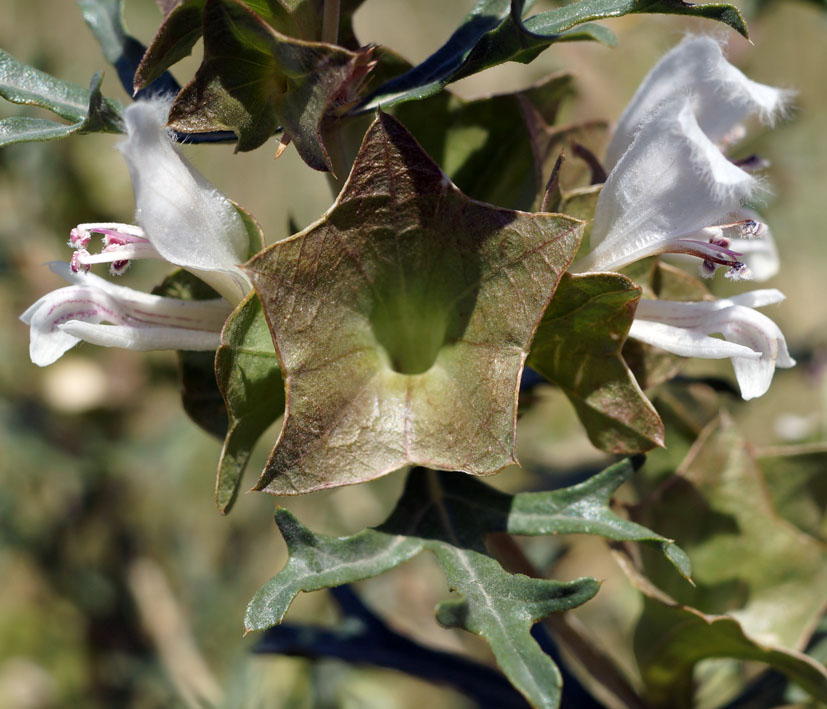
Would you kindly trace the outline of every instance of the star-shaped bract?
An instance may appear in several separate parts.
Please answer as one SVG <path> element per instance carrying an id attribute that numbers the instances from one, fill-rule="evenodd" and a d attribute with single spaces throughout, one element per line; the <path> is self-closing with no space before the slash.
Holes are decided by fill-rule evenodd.
<path id="1" fill-rule="evenodd" d="M 410 463 L 485 476 L 517 461 L 514 453 L 518 384 L 531 339 L 561 276 L 577 251 L 583 223 L 562 215 L 510 211 L 469 199 L 458 190 L 397 120 L 381 113 L 367 132 L 344 190 L 323 218 L 303 231 L 266 249 L 247 264 L 246 270 L 260 296 L 274 339 L 286 385 L 287 403 L 283 429 L 256 489 L 278 494 L 296 494 L 374 479 Z"/>

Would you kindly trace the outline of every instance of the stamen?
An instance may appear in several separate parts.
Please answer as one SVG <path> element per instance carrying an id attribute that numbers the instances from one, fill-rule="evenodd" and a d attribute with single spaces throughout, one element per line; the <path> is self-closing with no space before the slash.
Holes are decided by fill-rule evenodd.
<path id="1" fill-rule="evenodd" d="M 78 225 L 70 234 L 69 245 L 76 249 L 70 260 L 70 268 L 77 273 L 82 267 L 86 273 L 94 263 L 110 263 L 109 270 L 111 275 L 122 275 L 128 268 L 132 258 L 161 258 L 139 226 L 115 223 L 90 223 Z M 85 248 L 91 241 L 92 234 L 102 234 L 103 248 L 99 254 L 93 255 Z"/>
<path id="2" fill-rule="evenodd" d="M 110 265 L 109 269 L 110 275 L 117 276 L 123 275 L 128 269 L 131 264 L 131 260 L 122 260 L 118 261 L 113 261 Z"/>
<path id="3" fill-rule="evenodd" d="M 70 262 L 70 267 L 73 273 L 78 273 L 82 267 L 85 273 L 90 270 L 90 265 L 83 262 L 83 258 L 90 256 L 89 252 L 84 249 L 77 249 L 72 255 Z"/>
<path id="4" fill-rule="evenodd" d="M 751 278 L 751 273 L 749 268 L 744 262 L 736 262 L 733 266 L 729 268 L 725 274 L 725 276 L 731 280 L 743 280 Z"/>
<path id="5" fill-rule="evenodd" d="M 88 245 L 91 240 L 91 235 L 88 231 L 77 228 L 71 229 L 68 245 L 75 249 L 83 249 Z"/>

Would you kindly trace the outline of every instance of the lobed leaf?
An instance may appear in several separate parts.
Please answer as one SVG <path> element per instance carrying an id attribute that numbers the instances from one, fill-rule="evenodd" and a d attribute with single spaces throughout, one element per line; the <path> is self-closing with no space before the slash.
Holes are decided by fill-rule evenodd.
<path id="1" fill-rule="evenodd" d="M 581 0 L 534 16 L 526 20 L 521 19 L 527 3 L 523 0 L 480 0 L 447 42 L 420 65 L 380 86 L 359 108 L 364 111 L 434 95 L 449 83 L 508 61 L 530 62 L 551 44 L 562 41 L 594 40 L 610 45 L 614 44 L 614 36 L 607 29 L 590 23 L 594 21 L 636 13 L 661 13 L 690 15 L 724 22 L 747 38 L 748 31 L 740 11 L 733 5 L 717 3 L 696 5 L 677 0 Z"/>
<path id="2" fill-rule="evenodd" d="M 260 297 L 273 334 L 288 393 L 283 431 L 256 489 L 278 494 L 295 494 L 373 479 L 411 463 L 488 475 L 513 462 L 517 389 L 528 346 L 538 321 L 577 246 L 583 224 L 566 216 L 516 212 L 476 202 L 463 195 L 396 120 L 381 113 L 367 133 L 345 188 L 323 218 L 299 234 L 270 246 L 245 267 Z"/>
<path id="3" fill-rule="evenodd" d="M 643 458 L 625 459 L 605 469 L 582 483 L 564 489 L 550 492 L 521 493 L 514 496 L 509 512 L 507 532 L 519 535 L 534 535 L 572 533 L 596 534 L 614 541 L 630 541 L 647 542 L 659 547 L 666 557 L 687 581 L 691 573 L 691 564 L 688 557 L 674 542 L 614 513 L 609 506 L 612 495 L 642 464 Z"/>
<path id="4" fill-rule="evenodd" d="M 511 497 L 467 476 L 418 469 L 411 472 L 402 496 L 388 520 L 379 527 L 338 539 L 314 534 L 283 509 L 276 511 L 276 520 L 288 545 L 289 557 L 286 566 L 257 593 L 249 605 L 245 621 L 247 630 L 264 629 L 280 622 L 297 592 L 315 590 L 368 578 L 395 567 L 422 550 L 432 551 L 443 569 L 450 588 L 460 596 L 438 604 L 437 619 L 445 626 L 462 628 L 485 637 L 506 675 L 533 706 L 556 707 L 560 701 L 561 683 L 558 669 L 530 635 L 530 627 L 542 617 L 586 603 L 600 587 L 594 579 L 581 579 L 567 583 L 507 573 L 486 551 L 485 538 L 488 533 L 507 531 L 522 534 L 608 533 L 610 538 L 651 542 L 666 550 L 669 540 L 616 516 L 608 507 L 610 495 L 637 467 L 626 461 L 611 467 L 583 485 L 547 493 L 526 493 Z M 681 555 L 667 550 L 675 560 Z"/>
<path id="5" fill-rule="evenodd" d="M 566 274 L 545 313 L 536 334 L 528 361 L 529 366 L 560 387 L 573 404 L 593 444 L 604 451 L 625 454 L 642 452 L 664 444 L 663 424 L 655 409 L 643 393 L 625 362 L 621 353 L 641 291 L 633 282 L 621 274 L 599 273 L 579 275 Z"/>

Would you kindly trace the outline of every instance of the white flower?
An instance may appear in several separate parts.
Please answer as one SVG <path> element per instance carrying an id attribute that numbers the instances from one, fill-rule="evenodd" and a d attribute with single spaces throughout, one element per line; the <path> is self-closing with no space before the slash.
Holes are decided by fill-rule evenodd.
<path id="1" fill-rule="evenodd" d="M 137 226 L 117 223 L 84 223 L 72 230 L 69 243 L 76 249 L 69 265 L 52 265 L 52 270 L 75 284 L 43 296 L 20 317 L 30 326 L 32 362 L 43 366 L 51 363 L 82 339 L 100 345 L 139 349 L 213 349 L 218 345 L 220 329 L 234 306 L 251 290 L 251 283 L 237 266 L 247 260 L 250 248 L 249 235 L 236 207 L 179 155 L 164 124 L 169 104 L 157 100 L 132 103 L 125 111 L 127 137 L 118 147 L 127 161 L 135 193 Z M 223 297 L 212 301 L 185 301 L 151 295 L 113 284 L 87 273 L 93 264 L 109 263 L 112 274 L 121 274 L 135 258 L 159 258 L 194 273 Z M 102 234 L 104 247 L 100 254 L 91 255 L 87 249 L 94 233 Z"/>
<path id="2" fill-rule="evenodd" d="M 754 291 L 715 301 L 685 302 L 642 300 L 638 306 L 629 336 L 679 355 L 706 358 L 731 358 L 742 396 L 746 400 L 761 396 L 768 390 L 776 367 L 788 368 L 795 365 L 795 361 L 790 357 L 784 336 L 776 324 L 769 318 L 753 309 L 782 301 L 785 297 L 776 289 Z M 721 334 L 724 339 L 714 338 L 712 334 Z"/>
<path id="3" fill-rule="evenodd" d="M 82 340 L 95 344 L 137 350 L 171 349 L 194 350 L 215 350 L 219 343 L 221 329 L 233 307 L 224 299 L 189 301 L 152 295 L 117 285 L 91 274 L 73 272 L 66 263 L 55 263 L 50 266 L 54 272 L 75 284 L 48 293 L 27 309 L 20 318 L 30 326 L 30 357 L 33 363 L 43 367 L 52 364 L 68 350 Z"/>
<path id="4" fill-rule="evenodd" d="M 616 270 L 648 256 L 667 253 L 691 254 L 700 258 L 707 273 L 714 272 L 716 265 L 728 266 L 730 277 L 743 278 L 748 272 L 740 254 L 731 248 L 731 239 L 759 237 L 766 227 L 756 220 L 739 218 L 743 205 L 759 186 L 756 179 L 729 161 L 703 131 L 696 120 L 691 100 L 685 95 L 660 103 L 640 127 L 632 142 L 609 175 L 598 198 L 590 239 L 591 252 L 575 264 L 576 272 Z"/>
<path id="5" fill-rule="evenodd" d="M 711 37 L 690 36 L 665 55 L 645 78 L 619 120 L 604 163 L 611 170 L 597 205 L 591 240 L 592 253 L 576 265 L 576 270 L 617 270 L 638 259 L 655 254 L 687 254 L 701 258 L 701 274 L 711 276 L 718 265 L 727 266 L 729 277 L 767 279 L 778 271 L 778 257 L 773 240 L 758 215 L 742 207 L 755 193 L 759 184 L 749 173 L 765 164 L 755 156 L 733 164 L 721 151 L 744 134 L 742 121 L 752 114 L 769 124 L 783 111 L 790 92 L 753 82 L 726 60 L 719 42 Z"/>
<path id="6" fill-rule="evenodd" d="M 611 170 L 631 144 L 635 134 L 641 124 L 659 104 L 683 96 L 690 96 L 693 110 L 702 131 L 716 144 L 722 147 L 732 143 L 744 134 L 742 123 L 749 115 L 757 115 L 762 122 L 771 124 L 783 111 L 790 92 L 761 84 L 751 80 L 727 61 L 718 40 L 706 36 L 689 36 L 661 58 L 646 77 L 619 119 L 607 152 L 605 166 Z"/>

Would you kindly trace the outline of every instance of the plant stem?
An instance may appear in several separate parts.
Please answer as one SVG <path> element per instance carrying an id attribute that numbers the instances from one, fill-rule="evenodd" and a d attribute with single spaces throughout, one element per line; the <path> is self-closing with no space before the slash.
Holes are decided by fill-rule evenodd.
<path id="1" fill-rule="evenodd" d="M 338 35 L 340 11 L 340 0 L 324 0 L 323 10 L 321 40 L 326 43 L 332 44 L 336 44 L 338 40 Z"/>
<path id="2" fill-rule="evenodd" d="M 584 669 L 618 701 L 618 705 L 632 709 L 646 709 L 647 705 L 642 700 L 612 659 L 588 638 L 582 623 L 575 617 L 565 613 L 556 613 L 543 620 L 544 624 L 566 650 L 577 659 Z M 487 536 L 487 545 L 493 556 L 499 560 L 508 570 L 536 578 L 543 578 L 511 536 L 505 533 L 498 533 Z"/>

